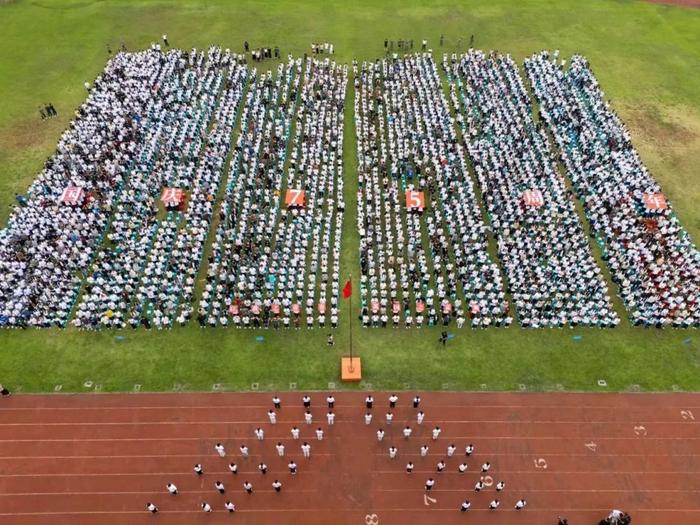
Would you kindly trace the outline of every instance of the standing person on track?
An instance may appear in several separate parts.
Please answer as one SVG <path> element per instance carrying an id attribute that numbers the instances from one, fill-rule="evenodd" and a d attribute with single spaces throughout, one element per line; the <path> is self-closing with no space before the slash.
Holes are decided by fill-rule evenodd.
<path id="1" fill-rule="evenodd" d="M 223 458 L 226 455 L 225 448 L 221 443 L 218 443 L 215 445 L 215 449 L 219 456 Z"/>
<path id="2" fill-rule="evenodd" d="M 441 460 L 437 463 L 436 470 L 439 473 L 443 472 L 446 466 L 446 463 L 442 460 Z"/>
<path id="3" fill-rule="evenodd" d="M 398 400 L 398 396 L 394 393 L 389 396 L 389 405 L 390 409 L 394 409 Z"/>
<path id="4" fill-rule="evenodd" d="M 303 452 L 303 457 L 309 459 L 310 457 L 311 446 L 307 443 L 309 442 L 304 442 L 301 446 L 302 454 Z"/>
<path id="5" fill-rule="evenodd" d="M 472 444 L 468 444 L 465 448 L 465 455 L 468 457 L 472 455 L 474 451 L 474 447 Z"/>
<path id="6" fill-rule="evenodd" d="M 376 435 L 377 435 L 377 439 L 380 443 L 383 439 L 385 434 L 385 432 L 382 428 L 378 429 Z"/>
<path id="7" fill-rule="evenodd" d="M 419 407 L 421 400 L 420 396 L 418 395 L 416 395 L 413 399 L 413 408 L 416 409 Z"/>
<path id="8" fill-rule="evenodd" d="M 447 455 L 448 457 L 452 457 L 457 448 L 454 444 L 450 444 L 447 448 Z"/>
<path id="9" fill-rule="evenodd" d="M 276 446 L 277 453 L 279 457 L 283 457 L 285 452 L 285 448 L 283 444 L 280 442 L 278 442 Z"/>
<path id="10" fill-rule="evenodd" d="M 430 491 L 431 491 L 435 483 L 434 479 L 432 478 L 428 478 L 428 479 L 425 483 L 425 491 L 429 492 Z"/>
<path id="11" fill-rule="evenodd" d="M 201 505 L 201 510 L 206 513 L 211 513 L 213 509 L 212 508 L 210 504 L 206 502 L 202 502 Z"/>
<path id="12" fill-rule="evenodd" d="M 329 394 L 326 399 L 329 410 L 334 408 L 335 399 L 333 395 L 331 394 Z"/>
<path id="13" fill-rule="evenodd" d="M 365 399 L 365 403 L 366 407 L 367 410 L 371 410 L 373 407 L 373 402 L 374 400 L 372 395 L 368 395 Z"/>
<path id="14" fill-rule="evenodd" d="M 372 420 L 372 414 L 368 412 L 364 416 L 365 423 L 366 425 L 370 425 Z"/>
<path id="15" fill-rule="evenodd" d="M 418 412 L 416 417 L 417 423 L 418 425 L 422 424 L 425 416 L 424 412 L 422 410 Z"/>
<path id="16" fill-rule="evenodd" d="M 272 486 L 274 490 L 278 493 L 280 492 L 282 487 L 282 483 L 278 480 L 277 479 L 273 481 Z"/>
<path id="17" fill-rule="evenodd" d="M 228 467 L 230 472 L 234 475 L 237 475 L 237 472 L 238 468 L 236 463 L 229 463 Z"/>
<path id="18" fill-rule="evenodd" d="M 481 472 L 483 473 L 487 473 L 490 469 L 491 468 L 491 464 L 489 462 L 485 462 L 482 466 L 481 468 Z"/>
<path id="19" fill-rule="evenodd" d="M 471 506 L 471 504 L 469 500 L 464 500 L 466 501 L 462 502 L 460 509 L 461 512 L 465 512 L 468 511 Z"/>
<path id="20" fill-rule="evenodd" d="M 335 416 L 334 412 L 330 411 L 327 414 L 327 422 L 329 426 L 335 425 L 334 424 Z"/>
<path id="21" fill-rule="evenodd" d="M 389 449 L 389 458 L 391 459 L 395 459 L 397 454 L 397 448 L 393 446 L 390 446 Z"/>
<path id="22" fill-rule="evenodd" d="M 516 502 L 515 507 L 514 505 L 515 510 L 522 510 L 527 504 L 526 500 L 525 499 L 521 499 Z"/>
<path id="23" fill-rule="evenodd" d="M 313 418 L 313 417 L 310 411 L 308 409 L 305 413 L 304 417 L 305 419 L 305 423 L 308 425 L 312 424 Z"/>
<path id="24" fill-rule="evenodd" d="M 296 475 L 297 471 L 297 464 L 292 460 L 291 460 L 288 465 L 288 469 L 289 469 L 291 475 Z"/>
<path id="25" fill-rule="evenodd" d="M 485 486 L 484 482 L 481 480 L 480 480 L 475 484 L 475 488 L 474 489 L 477 493 L 481 491 Z"/>
<path id="26" fill-rule="evenodd" d="M 253 486 L 249 481 L 245 480 L 243 484 L 243 487 L 245 491 L 249 494 L 252 494 L 253 492 Z"/>
<path id="27" fill-rule="evenodd" d="M 403 434 L 405 439 L 409 439 L 411 435 L 412 431 L 412 429 L 408 426 L 406 426 L 403 430 Z"/>
<path id="28" fill-rule="evenodd" d="M 426 457 L 428 453 L 429 449 L 430 448 L 426 445 L 422 445 L 420 449 L 420 456 L 422 457 Z"/>
<path id="29" fill-rule="evenodd" d="M 414 464 L 410 461 L 406 464 L 406 472 L 409 474 L 411 474 L 414 468 Z"/>
<path id="30" fill-rule="evenodd" d="M 264 431 L 262 428 L 258 427 L 254 430 L 254 433 L 257 439 L 262 441 L 264 438 Z"/>
<path id="31" fill-rule="evenodd" d="M 500 504 L 500 501 L 497 499 L 495 499 L 491 501 L 489 505 L 489 510 L 496 510 Z"/>
<path id="32" fill-rule="evenodd" d="M 466 462 L 462 463 L 458 466 L 458 471 L 460 474 L 464 474 L 464 472 L 466 472 L 468 468 L 468 466 Z"/>
<path id="33" fill-rule="evenodd" d="M 150 502 L 148 502 L 147 501 L 146 506 L 147 511 L 153 514 L 157 513 L 158 511 L 158 507 L 154 504 Z"/>
<path id="34" fill-rule="evenodd" d="M 293 426 L 291 430 L 292 439 L 296 440 L 300 439 L 299 438 L 300 431 L 298 427 L 294 426 Z"/>
<path id="35" fill-rule="evenodd" d="M 214 485 L 215 485 L 215 489 L 221 494 L 223 494 L 225 493 L 225 489 L 224 484 L 220 481 L 216 481 Z"/>
<path id="36" fill-rule="evenodd" d="M 436 426 L 432 431 L 432 438 L 433 440 L 437 440 L 441 432 L 441 430 L 439 426 Z"/>
<path id="37" fill-rule="evenodd" d="M 304 395 L 302 399 L 304 408 L 308 411 L 310 409 L 311 405 L 311 397 L 307 395 Z"/>
<path id="38" fill-rule="evenodd" d="M 11 392 L 5 387 L 1 384 L 0 385 L 0 395 L 3 397 L 9 397 L 11 394 Z"/>
<path id="39" fill-rule="evenodd" d="M 271 424 L 276 424 L 276 414 L 274 410 L 270 409 L 268 412 L 268 417 Z"/>
<path id="40" fill-rule="evenodd" d="M 272 399 L 273 405 L 275 410 L 280 410 L 281 408 L 281 399 L 276 395 L 274 395 Z"/>
<path id="41" fill-rule="evenodd" d="M 201 476 L 203 473 L 203 468 L 201 464 L 195 464 L 193 471 L 199 476 Z"/>
<path id="42" fill-rule="evenodd" d="M 495 489 L 496 489 L 497 492 L 500 492 L 504 490 L 505 486 L 505 482 L 503 481 L 499 481 L 496 485 Z"/>
<path id="43" fill-rule="evenodd" d="M 315 431 L 317 438 L 318 441 L 324 440 L 323 439 L 324 432 L 321 427 L 318 427 L 316 431 Z"/>
<path id="44" fill-rule="evenodd" d="M 390 426 L 393 419 L 393 413 L 389 411 L 386 415 L 386 424 Z"/>
<path id="45" fill-rule="evenodd" d="M 166 487 L 168 491 L 171 495 L 177 495 L 178 493 L 177 487 L 172 483 L 168 483 L 166 486 Z"/>
<path id="46" fill-rule="evenodd" d="M 240 452 L 242 457 L 245 458 L 249 457 L 249 451 L 248 447 L 244 444 L 242 444 L 239 448 Z"/>
<path id="47" fill-rule="evenodd" d="M 234 504 L 230 501 L 228 501 L 224 503 L 224 508 L 230 513 L 236 512 L 235 511 L 236 509 Z"/>
<path id="48" fill-rule="evenodd" d="M 263 462 L 261 462 L 258 466 L 258 470 L 264 475 L 267 473 L 268 469 L 267 465 Z"/>

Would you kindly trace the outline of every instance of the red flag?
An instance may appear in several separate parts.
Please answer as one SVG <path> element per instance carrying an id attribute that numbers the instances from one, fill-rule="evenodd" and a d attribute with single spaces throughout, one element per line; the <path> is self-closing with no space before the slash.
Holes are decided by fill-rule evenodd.
<path id="1" fill-rule="evenodd" d="M 347 299 L 348 298 L 352 295 L 352 286 L 351 281 L 349 278 L 343 289 L 343 297 Z"/>

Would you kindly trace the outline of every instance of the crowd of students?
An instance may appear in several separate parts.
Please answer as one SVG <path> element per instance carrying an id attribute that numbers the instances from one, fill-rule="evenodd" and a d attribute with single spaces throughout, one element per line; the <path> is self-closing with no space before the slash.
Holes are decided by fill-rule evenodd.
<path id="1" fill-rule="evenodd" d="M 452 100 L 461 113 L 459 119 L 498 245 L 498 253 L 508 279 L 508 284 L 522 327 L 555 327 L 583 325 L 605 327 L 615 326 L 619 320 L 611 305 L 607 286 L 594 259 L 574 206 L 573 199 L 556 167 L 556 161 L 544 130 L 532 117 L 532 106 L 516 64 L 510 56 L 471 50 L 466 55 L 445 57 L 444 64 L 450 76 Z"/>
<path id="2" fill-rule="evenodd" d="M 275 77 L 270 73 L 256 82 L 249 92 L 224 201 L 198 318 L 200 326 L 233 325 L 240 327 L 324 327 L 329 320 L 333 327 L 338 326 L 339 268 L 342 221 L 344 209 L 342 169 L 343 115 L 347 69 L 332 60 L 294 59 L 280 66 Z M 289 145 L 293 119 L 296 123 L 291 149 Z M 286 188 L 281 187 L 285 169 L 287 173 Z"/>
<path id="3" fill-rule="evenodd" d="M 436 66 L 430 54 L 423 53 L 394 59 L 354 65 L 355 81 L 355 111 L 358 163 L 358 228 L 360 239 L 362 322 L 364 326 L 416 326 L 449 325 L 453 319 L 459 328 L 470 317 L 473 327 L 503 326 L 511 323 L 499 270 L 488 255 L 486 230 L 468 173 L 465 152 L 457 139 Z M 405 193 L 421 191 L 425 202 L 422 206 Z"/>
<path id="4" fill-rule="evenodd" d="M 74 324 L 82 328 L 138 326 L 166 328 L 176 323 L 185 324 L 191 316 L 194 286 L 213 212 L 214 201 L 230 145 L 231 138 L 247 75 L 246 69 L 235 64 L 230 54 L 211 48 L 206 52 L 194 50 L 190 53 L 174 50 L 162 55 L 159 65 L 162 75 L 154 87 L 160 94 L 158 102 L 147 111 L 141 152 L 116 203 L 107 242 L 95 261 L 92 274 L 87 278 L 82 299 L 76 310 Z M 177 188 L 189 192 L 185 209 L 160 212 L 159 198 L 164 188 Z"/>
<path id="5" fill-rule="evenodd" d="M 525 68 L 533 87 L 534 94 L 541 105 L 541 113 L 559 145 L 564 163 L 593 230 L 604 252 L 604 256 L 633 324 L 649 326 L 696 327 L 700 325 L 700 254 L 668 203 L 661 195 L 661 188 L 648 172 L 631 142 L 628 130 L 606 101 L 603 93 L 585 58 L 578 55 L 573 56 L 568 70 L 558 59 L 558 52 L 543 51 L 525 60 Z"/>

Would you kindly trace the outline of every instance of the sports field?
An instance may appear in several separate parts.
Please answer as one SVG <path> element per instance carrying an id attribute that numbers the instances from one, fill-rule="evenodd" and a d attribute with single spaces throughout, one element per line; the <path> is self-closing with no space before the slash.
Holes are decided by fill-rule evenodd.
<path id="1" fill-rule="evenodd" d="M 698 466 L 697 394 L 425 393 L 419 406 L 426 418 L 418 425 L 410 393 L 399 394 L 391 426 L 384 423 L 388 392 L 375 392 L 372 424 L 365 424 L 364 392 L 336 394 L 333 425 L 327 424 L 325 394 L 311 395 L 312 425 L 305 424 L 301 393 L 282 393 L 275 424 L 268 423 L 267 412 L 272 406 L 269 394 L 26 395 L 3 400 L 0 470 L 0 516 L 7 525 L 74 524 L 144 524 L 162 520 L 170 524 L 209 523 L 283 524 L 301 521 L 310 524 L 396 525 L 400 523 L 530 525 L 556 523 L 556 516 L 566 516 L 571 524 L 595 524 L 613 508 L 624 508 L 640 525 L 694 523 L 700 513 Z M 230 517 L 223 507 L 225 501 L 235 502 L 236 514 Z M 300 444 L 311 444 L 310 458 L 301 457 Z M 156 517 L 144 511 L 147 501 L 158 506 Z M 513 504 L 521 498 L 528 502 L 524 510 L 516 511 Z M 466 515 L 458 511 L 465 498 L 472 504 Z M 174 482 L 179 494 L 170 496 L 164 486 Z M 227 456 L 219 458 L 213 446 L 222 443 Z M 428 477 L 436 481 L 430 493 L 423 489 Z M 299 465 L 295 476 L 287 470 L 290 460 Z M 270 486 L 275 478 L 283 484 L 278 494 Z M 244 480 L 253 484 L 253 494 L 243 492 Z M 205 515 L 199 507 L 205 501 L 214 511 Z M 216 480 L 224 483 L 223 496 L 214 490 Z M 200 477 L 191 470 L 197 462 L 204 468 Z M 496 511 L 487 509 L 494 498 L 501 503 Z M 291 438 L 292 426 L 299 428 L 299 440 Z M 264 475 L 257 470 L 261 461 L 269 468 Z M 263 429 L 263 440 L 255 439 L 254 430 Z M 247 445 L 249 456 L 242 457 L 239 446 Z M 274 448 L 280 442 L 284 446 L 282 458 Z M 229 462 L 238 465 L 237 474 L 229 472 Z M 395 446 L 397 457 L 389 458 L 388 449 Z M 407 439 L 402 432 L 407 425 L 413 431 Z M 385 430 L 381 442 L 375 435 L 379 428 Z M 434 427 L 441 427 L 437 439 L 432 438 Z M 405 471 L 408 461 L 415 466 L 410 474 Z M 474 488 L 479 480 L 485 485 L 478 493 Z M 317 427 L 323 431 L 322 441 L 315 436 Z M 465 454 L 468 443 L 475 448 L 469 456 Z M 451 444 L 456 448 L 451 456 L 445 451 Z M 446 465 L 440 473 L 436 466 L 441 460 Z M 495 490 L 502 480 L 505 489 Z"/>
<path id="2" fill-rule="evenodd" d="M 464 51 L 472 34 L 477 48 L 511 53 L 518 62 L 540 49 L 559 49 L 564 57 L 579 52 L 587 57 L 604 91 L 632 133 L 633 141 L 694 240 L 700 235 L 697 170 L 700 147 L 700 10 L 632 1 L 558 2 L 352 2 L 179 2 L 174 5 L 154 2 L 0 2 L 3 52 L 0 56 L 0 221 L 4 224 L 15 192 L 24 192 L 54 148 L 74 111 L 85 99 L 84 81 L 90 81 L 105 67 L 108 46 L 141 50 L 167 32 L 171 45 L 185 49 L 215 45 L 240 51 L 245 39 L 255 46 L 280 46 L 283 55 L 310 52 L 310 42 L 333 42 L 339 62 L 383 57 L 383 39 L 428 39 L 437 59 L 443 52 Z M 697 390 L 700 386 L 700 343 L 694 330 L 648 330 L 630 327 L 620 301 L 613 298 L 622 325 L 606 331 L 591 328 L 523 330 L 517 326 L 492 330 L 450 329 L 452 337 L 443 350 L 438 343 L 439 330 L 365 330 L 354 323 L 352 347 L 363 359 L 365 387 L 464 390 Z M 335 332 L 336 346 L 326 347 L 326 330 L 261 331 L 190 327 L 161 331 L 0 330 L 0 367 L 3 383 L 15 391 L 36 392 L 55 391 L 132 391 L 194 390 L 297 389 L 321 389 L 338 380 L 338 357 L 349 349 L 348 312 L 344 304 L 340 328 Z M 357 184 L 352 175 L 357 162 L 352 104 L 345 104 L 345 210 L 341 259 L 341 275 L 359 273 L 358 242 L 355 218 Z M 37 107 L 51 101 L 59 117 L 42 122 Z"/>

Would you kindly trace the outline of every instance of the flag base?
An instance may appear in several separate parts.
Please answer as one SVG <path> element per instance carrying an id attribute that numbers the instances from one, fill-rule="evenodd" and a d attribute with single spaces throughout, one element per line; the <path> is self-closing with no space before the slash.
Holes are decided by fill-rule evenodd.
<path id="1" fill-rule="evenodd" d="M 358 382 L 362 380 L 361 367 L 361 359 L 358 357 L 353 357 L 352 360 L 348 357 L 341 357 L 341 379 L 345 382 Z"/>

